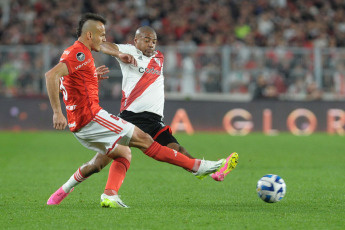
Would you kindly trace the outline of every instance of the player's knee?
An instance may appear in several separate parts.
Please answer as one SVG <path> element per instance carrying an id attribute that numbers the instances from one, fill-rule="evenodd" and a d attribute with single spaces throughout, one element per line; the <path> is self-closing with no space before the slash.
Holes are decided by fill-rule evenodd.
<path id="1" fill-rule="evenodd" d="M 140 150 L 144 151 L 151 146 L 151 145 L 154 141 L 150 135 L 144 132 L 138 128 L 136 126 L 136 128 L 133 134 L 132 138 L 130 142 L 130 146 L 133 147 L 139 148 Z"/>
<path id="2" fill-rule="evenodd" d="M 131 153 L 131 149 L 129 147 L 125 147 L 123 150 L 122 155 L 122 157 L 126 158 L 129 162 L 131 162 L 132 154 Z"/>
<path id="3" fill-rule="evenodd" d="M 150 135 L 144 132 L 141 132 L 140 136 L 141 144 L 141 145 L 140 149 L 144 150 L 144 151 L 151 146 L 154 141 Z"/>
<path id="4" fill-rule="evenodd" d="M 112 152 L 108 154 L 108 157 L 114 160 L 118 158 L 124 158 L 128 160 L 130 162 L 132 157 L 131 153 L 131 149 L 128 146 L 118 145 Z"/>

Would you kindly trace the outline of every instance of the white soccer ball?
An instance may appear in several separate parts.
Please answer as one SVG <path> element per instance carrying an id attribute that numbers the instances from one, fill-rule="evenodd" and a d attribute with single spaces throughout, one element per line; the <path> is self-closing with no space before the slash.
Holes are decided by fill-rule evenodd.
<path id="1" fill-rule="evenodd" d="M 264 176 L 258 181 L 256 190 L 259 197 L 264 201 L 268 203 L 274 203 L 280 201 L 284 196 L 286 192 L 286 185 L 284 181 L 280 176 L 272 174 L 268 174 Z"/>

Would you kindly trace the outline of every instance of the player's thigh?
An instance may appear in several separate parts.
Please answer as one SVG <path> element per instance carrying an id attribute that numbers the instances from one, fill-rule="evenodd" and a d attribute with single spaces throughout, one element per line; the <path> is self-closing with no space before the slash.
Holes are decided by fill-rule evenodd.
<path id="1" fill-rule="evenodd" d="M 142 131 L 142 130 L 135 126 L 134 129 L 132 137 L 130 140 L 129 145 L 130 147 L 134 147 L 138 148 L 143 151 L 144 151 L 151 146 L 151 145 L 154 141 L 150 135 Z"/>

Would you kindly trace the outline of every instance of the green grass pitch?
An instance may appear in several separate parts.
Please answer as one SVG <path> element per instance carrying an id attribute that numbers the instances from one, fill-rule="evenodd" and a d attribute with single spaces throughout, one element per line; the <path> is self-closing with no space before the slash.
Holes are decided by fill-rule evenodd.
<path id="1" fill-rule="evenodd" d="M 120 192 L 122 199 L 131 209 L 108 209 L 100 207 L 99 200 L 105 185 L 109 166 L 99 173 L 92 176 L 80 185 L 58 206 L 47 206 L 46 202 L 50 195 L 66 181 L 81 164 L 89 160 L 95 154 L 80 145 L 70 132 L 0 132 L 0 229 L 345 229 L 345 137 L 316 134 L 305 137 L 296 137 L 290 134 L 280 134 L 276 136 L 266 136 L 262 134 L 252 134 L 242 137 L 235 137 L 224 134 L 200 133 L 190 136 L 180 133 L 176 135 L 181 144 L 195 157 L 215 160 L 224 157 L 234 151 L 239 152 L 239 163 L 236 169 L 230 173 L 224 182 L 216 182 L 209 178 L 199 180 L 184 170 L 168 164 L 154 161 L 137 150 L 132 150 L 132 163 Z M 256 182 L 264 175 L 269 173 L 278 174 L 284 179 L 287 185 L 287 194 L 280 203 L 268 204 L 260 200 L 256 193 Z"/>

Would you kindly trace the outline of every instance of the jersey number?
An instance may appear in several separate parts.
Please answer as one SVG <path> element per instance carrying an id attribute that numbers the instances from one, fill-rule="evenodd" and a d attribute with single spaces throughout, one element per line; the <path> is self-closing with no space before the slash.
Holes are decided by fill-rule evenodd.
<path id="1" fill-rule="evenodd" d="M 62 91 L 64 99 L 66 102 L 68 100 L 68 96 L 67 91 L 64 85 L 63 86 L 64 77 L 61 77 L 60 80 L 60 90 Z"/>

